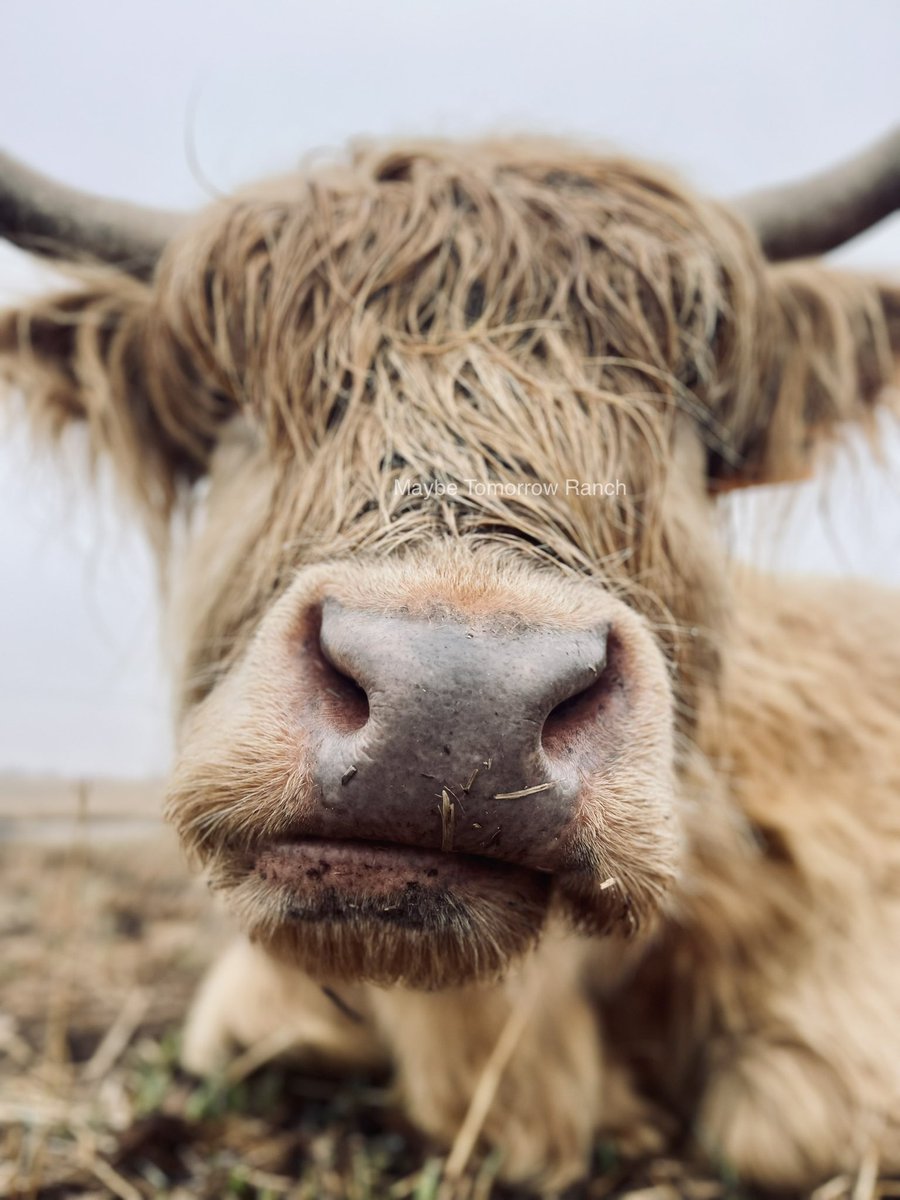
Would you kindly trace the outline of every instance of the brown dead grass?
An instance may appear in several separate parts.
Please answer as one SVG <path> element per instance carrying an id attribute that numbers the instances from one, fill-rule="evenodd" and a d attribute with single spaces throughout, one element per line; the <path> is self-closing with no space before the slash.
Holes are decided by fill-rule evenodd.
<path id="1" fill-rule="evenodd" d="M 107 818 L 98 822 L 83 791 L 80 818 L 62 817 L 37 794 L 28 802 L 32 815 L 12 807 L 0 786 L 0 813 L 6 838 L 0 850 L 0 1198 L 59 1200 L 69 1197 L 193 1200 L 275 1200 L 509 1200 L 516 1194 L 495 1184 L 499 1162 L 476 1154 L 478 1106 L 449 1160 L 424 1143 L 398 1117 L 387 1081 L 318 1079 L 276 1062 L 261 1066 L 253 1050 L 221 1080 L 198 1084 L 177 1067 L 179 1023 L 200 973 L 229 934 L 202 887 L 189 878 L 172 836 L 143 822 L 119 825 L 114 838 Z M 736 1200 L 749 1194 L 725 1175 L 714 1176 L 668 1158 L 628 1164 L 619 1160 L 614 1145 L 598 1145 L 591 1182 L 567 1194 L 574 1200 L 621 1196 L 636 1200 Z M 877 1180 L 873 1169 L 856 1179 L 838 1178 L 819 1190 L 817 1200 L 862 1200 L 900 1195 L 900 1184 Z M 21 838 L 43 809 L 54 835 L 39 845 Z M 510 1046 L 498 1044 L 495 1058 L 500 1062 Z M 515 1028 L 505 1038 L 513 1046 Z"/>

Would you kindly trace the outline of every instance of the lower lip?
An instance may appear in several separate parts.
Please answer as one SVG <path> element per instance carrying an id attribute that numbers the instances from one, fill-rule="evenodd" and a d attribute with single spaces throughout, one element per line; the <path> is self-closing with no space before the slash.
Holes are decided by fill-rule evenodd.
<path id="1" fill-rule="evenodd" d="M 468 855 L 405 847 L 396 844 L 316 839 L 302 839 L 268 846 L 257 853 L 254 865 L 255 872 L 264 882 L 297 895 L 319 893 L 326 889 L 343 893 L 363 895 L 375 899 L 414 889 L 426 889 L 437 892 L 499 885 L 505 877 L 510 883 L 532 878 L 535 872 L 500 862 Z"/>

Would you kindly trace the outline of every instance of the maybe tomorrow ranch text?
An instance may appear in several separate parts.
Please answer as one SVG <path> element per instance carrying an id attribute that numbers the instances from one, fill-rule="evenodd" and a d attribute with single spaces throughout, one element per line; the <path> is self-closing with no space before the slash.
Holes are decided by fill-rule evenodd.
<path id="1" fill-rule="evenodd" d="M 586 481 L 573 478 L 557 481 L 495 481 L 468 479 L 456 482 L 429 481 L 397 478 L 394 482 L 393 495 L 426 498 L 462 496 L 511 496 L 560 495 L 598 497 L 626 496 L 626 485 L 618 479 L 603 481 Z"/>

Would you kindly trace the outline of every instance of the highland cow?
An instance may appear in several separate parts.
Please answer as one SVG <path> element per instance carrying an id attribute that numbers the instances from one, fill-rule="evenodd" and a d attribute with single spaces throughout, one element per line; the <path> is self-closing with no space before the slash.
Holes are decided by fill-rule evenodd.
<path id="1" fill-rule="evenodd" d="M 209 974 L 187 1023 L 187 1067 L 210 1072 L 232 1051 L 279 1031 L 302 1059 L 356 1067 L 391 1063 L 412 1119 L 439 1143 L 452 1144 L 462 1126 L 502 1153 L 506 1178 L 557 1188 L 583 1175 L 598 1130 L 647 1147 L 676 1132 L 752 1181 L 803 1188 L 873 1152 L 900 1168 L 900 617 L 897 593 L 858 583 L 774 579 L 734 565 L 716 535 L 715 494 L 730 487 L 803 478 L 846 427 L 867 425 L 888 397 L 900 338 L 900 288 L 809 261 L 899 204 L 900 142 L 896 137 L 816 182 L 726 205 L 699 197 L 661 170 L 546 140 L 356 148 L 347 158 L 246 191 L 189 220 L 74 194 L 5 159 L 0 169 L 0 231 L 22 246 L 77 264 L 78 286 L 2 317 L 0 355 L 36 427 L 53 432 L 80 421 L 96 455 L 109 455 L 159 548 L 180 633 L 178 751 L 167 810 L 187 850 L 237 916 L 243 938 Z"/>

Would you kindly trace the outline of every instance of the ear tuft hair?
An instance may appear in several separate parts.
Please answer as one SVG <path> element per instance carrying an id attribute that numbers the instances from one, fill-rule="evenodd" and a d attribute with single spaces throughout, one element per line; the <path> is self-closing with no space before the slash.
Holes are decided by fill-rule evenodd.
<path id="1" fill-rule="evenodd" d="M 86 274 L 80 290 L 44 297 L 27 306 L 0 314 L 0 378 L 24 395 L 27 418 L 38 436 L 56 440 L 73 423 L 86 426 L 92 461 L 105 453 L 110 459 L 155 536 L 163 536 L 181 490 L 205 471 L 220 415 L 193 395 L 173 394 L 153 385 L 155 354 L 150 288 L 118 271 Z"/>
<path id="2" fill-rule="evenodd" d="M 761 392 L 723 416 L 735 450 L 733 463 L 712 460 L 711 483 L 714 491 L 752 484 L 793 481 L 809 477 L 821 452 L 836 440 L 849 422 L 863 426 L 874 437 L 876 405 L 900 408 L 888 389 L 897 382 L 900 351 L 900 289 L 878 280 L 836 271 L 816 262 L 798 262 L 770 268 L 771 305 L 760 347 L 767 354 L 759 372 Z"/>

